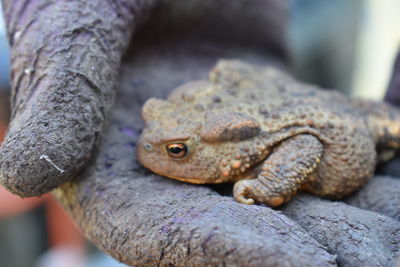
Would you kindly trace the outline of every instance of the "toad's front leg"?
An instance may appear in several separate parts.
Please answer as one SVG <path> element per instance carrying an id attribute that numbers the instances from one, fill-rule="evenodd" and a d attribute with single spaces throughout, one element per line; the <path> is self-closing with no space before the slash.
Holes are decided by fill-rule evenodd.
<path id="1" fill-rule="evenodd" d="M 307 182 L 307 179 L 311 179 L 323 153 L 323 147 L 320 141 L 315 137 L 311 135 L 298 135 L 282 142 L 262 164 L 261 170 L 256 179 L 238 181 L 234 186 L 233 192 L 235 199 L 239 202 L 247 204 L 252 204 L 255 202 L 261 202 L 273 207 L 276 207 L 289 200 L 293 194 L 297 192 L 301 185 Z"/>

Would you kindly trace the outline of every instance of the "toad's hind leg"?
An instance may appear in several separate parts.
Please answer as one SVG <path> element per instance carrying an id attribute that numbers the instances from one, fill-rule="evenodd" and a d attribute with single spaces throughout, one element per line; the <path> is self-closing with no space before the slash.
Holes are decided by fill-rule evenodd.
<path id="1" fill-rule="evenodd" d="M 365 118 L 369 129 L 374 139 L 378 152 L 378 160 L 382 161 L 390 159 L 394 154 L 400 150 L 400 110 L 386 103 L 367 100 L 356 99 L 352 101 L 353 106 L 357 108 L 362 113 Z"/>
<path id="2" fill-rule="evenodd" d="M 323 147 L 319 140 L 314 136 L 308 134 L 295 136 L 282 142 L 262 164 L 261 171 L 256 179 L 238 181 L 234 186 L 234 196 L 237 201 L 247 204 L 253 204 L 254 201 L 261 202 L 273 207 L 278 206 L 290 199 L 292 195 L 296 193 L 303 183 L 307 182 L 307 178 L 314 172 L 323 153 Z"/>
<path id="3" fill-rule="evenodd" d="M 376 151 L 375 144 L 370 131 L 366 126 L 362 117 L 343 117 L 340 122 L 336 121 L 334 125 L 325 130 L 324 149 L 324 153 L 316 170 L 313 175 L 315 179 L 308 179 L 308 183 L 303 186 L 302 189 L 323 197 L 334 199 L 339 199 L 344 197 L 359 189 L 364 185 L 372 178 L 376 163 Z"/>

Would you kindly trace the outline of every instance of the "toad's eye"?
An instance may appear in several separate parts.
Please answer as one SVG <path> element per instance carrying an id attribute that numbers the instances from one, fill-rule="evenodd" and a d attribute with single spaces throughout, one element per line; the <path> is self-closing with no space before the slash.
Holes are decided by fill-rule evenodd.
<path id="1" fill-rule="evenodd" d="M 185 144 L 181 143 L 176 143 L 172 144 L 168 144 L 166 147 L 168 153 L 171 157 L 178 158 L 182 158 L 187 154 L 188 150 L 187 146 Z"/>

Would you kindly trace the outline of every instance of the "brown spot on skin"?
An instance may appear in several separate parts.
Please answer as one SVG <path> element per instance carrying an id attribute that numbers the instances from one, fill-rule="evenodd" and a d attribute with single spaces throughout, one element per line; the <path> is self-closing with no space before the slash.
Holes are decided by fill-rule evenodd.
<path id="1" fill-rule="evenodd" d="M 246 99 L 247 98 L 251 100 L 255 100 L 256 99 L 256 95 L 255 97 L 254 93 L 249 93 L 246 95 Z"/>
<path id="2" fill-rule="evenodd" d="M 260 107 L 259 109 L 259 113 L 265 117 L 266 118 L 268 118 L 270 114 L 269 113 L 268 109 L 264 107 Z"/>
<path id="3" fill-rule="evenodd" d="M 251 150 L 247 147 L 242 147 L 241 150 L 245 152 L 249 152 Z"/>
<path id="4" fill-rule="evenodd" d="M 221 97 L 217 95 L 213 95 L 215 96 L 212 96 L 212 100 L 214 103 L 218 103 L 221 102 Z"/>

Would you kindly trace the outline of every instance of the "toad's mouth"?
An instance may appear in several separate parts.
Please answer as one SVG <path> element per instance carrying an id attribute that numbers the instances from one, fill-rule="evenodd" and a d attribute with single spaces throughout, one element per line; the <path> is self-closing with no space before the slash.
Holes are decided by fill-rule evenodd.
<path id="1" fill-rule="evenodd" d="M 192 178 L 184 177 L 167 174 L 165 172 L 161 172 L 156 169 L 149 169 L 153 172 L 161 176 L 169 178 L 183 182 L 195 184 L 214 184 L 226 182 L 226 180 L 222 178 L 216 177 L 218 178 L 206 178 L 208 179 Z"/>

